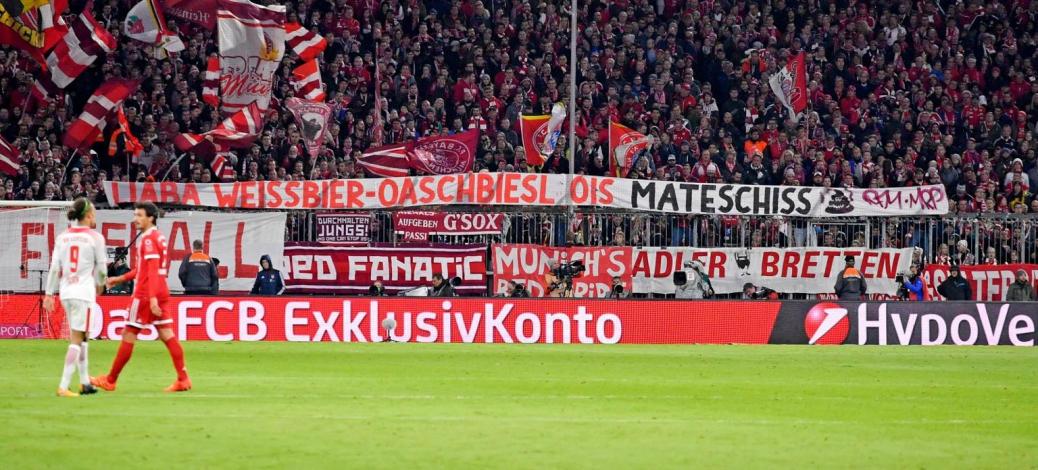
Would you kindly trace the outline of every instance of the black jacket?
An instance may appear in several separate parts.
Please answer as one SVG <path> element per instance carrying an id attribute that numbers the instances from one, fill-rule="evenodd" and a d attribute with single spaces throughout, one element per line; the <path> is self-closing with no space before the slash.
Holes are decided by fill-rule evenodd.
<path id="1" fill-rule="evenodd" d="M 280 272 L 273 268 L 269 255 L 262 255 L 260 263 L 261 267 L 250 293 L 261 295 L 280 295 L 284 290 L 284 284 Z M 266 260 L 271 265 L 271 269 L 262 269 L 262 261 Z"/>
<path id="2" fill-rule="evenodd" d="M 207 254 L 199 252 L 194 252 L 183 259 L 179 269 L 179 278 L 186 294 L 203 295 L 216 295 L 219 291 L 219 279 L 216 267 L 212 260 Z"/>
<path id="3" fill-rule="evenodd" d="M 861 301 L 867 293 L 867 284 L 863 276 L 860 271 L 853 267 L 846 267 L 838 276 L 837 282 L 834 287 L 835 294 L 838 296 L 839 300 L 850 301 Z"/>
<path id="4" fill-rule="evenodd" d="M 948 300 L 972 300 L 972 294 L 970 286 L 966 279 L 960 275 L 958 276 L 949 277 L 942 282 L 938 288 L 938 292 Z"/>

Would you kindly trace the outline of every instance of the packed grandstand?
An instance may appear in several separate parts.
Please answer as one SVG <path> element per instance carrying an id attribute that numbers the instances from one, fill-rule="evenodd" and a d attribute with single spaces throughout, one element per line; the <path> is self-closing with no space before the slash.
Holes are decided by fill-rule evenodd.
<path id="1" fill-rule="evenodd" d="M 176 53 L 156 53 L 156 45 L 131 39 L 128 1 L 73 2 L 65 13 L 66 24 L 75 24 L 84 6 L 117 43 L 77 76 L 71 86 L 37 94 L 42 67 L 25 49 L 0 45 L 0 133 L 15 151 L 0 179 L 0 200 L 60 201 L 86 196 L 103 208 L 113 201 L 103 182 L 146 183 L 283 182 L 435 175 L 452 172 L 570 174 L 668 182 L 872 189 L 942 186 L 950 209 L 942 218 L 910 213 L 906 217 L 816 220 L 750 212 L 726 216 L 665 210 L 666 214 L 583 206 L 574 213 L 547 208 L 507 209 L 498 232 L 463 236 L 425 235 L 421 242 L 520 243 L 544 246 L 833 247 L 914 249 L 913 262 L 944 264 L 1014 264 L 1038 261 L 1033 185 L 1038 179 L 1034 137 L 1038 120 L 1038 72 L 1033 61 L 1038 43 L 1038 2 L 989 0 L 920 2 L 579 1 L 576 65 L 575 153 L 569 151 L 570 2 L 516 1 L 321 1 L 287 2 L 285 21 L 324 39 L 323 51 L 299 53 L 290 30 L 281 64 L 272 75 L 269 104 L 248 145 L 219 149 L 215 155 L 177 144 L 178 136 L 203 136 L 227 118 L 227 84 L 221 83 L 223 104 L 207 95 L 211 58 L 227 56 L 204 13 L 212 1 L 166 2 L 166 34 L 179 36 L 185 47 Z M 117 78 L 140 82 L 121 103 L 121 115 L 109 114 L 92 140 L 70 149 L 66 135 L 99 87 Z M 316 97 L 298 83 L 313 54 L 330 114 L 324 139 L 313 143 L 305 120 L 297 120 L 288 104 L 295 97 Z M 464 135 L 478 136 L 473 152 L 454 164 L 395 164 L 415 157 L 414 142 Z M 521 127 L 525 118 L 557 116 L 560 104 L 567 120 L 550 145 L 525 141 Z M 320 242 L 315 213 L 298 211 L 287 215 L 286 241 Z M 788 101 L 791 89 L 768 82 L 796 62 L 802 65 L 806 109 L 793 110 Z M 402 242 L 396 214 L 375 210 L 366 242 Z M 641 144 L 619 161 L 610 134 L 620 125 Z M 410 157 L 396 160 L 393 145 L 407 147 Z"/>

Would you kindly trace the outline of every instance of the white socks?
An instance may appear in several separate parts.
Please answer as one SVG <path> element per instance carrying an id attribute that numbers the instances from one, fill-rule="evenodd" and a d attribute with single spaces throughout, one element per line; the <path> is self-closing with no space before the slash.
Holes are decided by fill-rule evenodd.
<path id="1" fill-rule="evenodd" d="M 81 352 L 80 346 L 72 344 L 68 348 L 65 359 L 62 377 L 60 382 L 59 389 L 63 390 L 67 390 L 71 379 L 72 374 L 75 370 L 77 366 L 76 365 L 79 360 Z"/>
<path id="2" fill-rule="evenodd" d="M 78 371 L 80 379 L 80 383 L 83 385 L 90 385 L 90 377 L 88 371 L 88 343 L 84 342 L 80 346 L 81 349 L 78 360 Z"/>

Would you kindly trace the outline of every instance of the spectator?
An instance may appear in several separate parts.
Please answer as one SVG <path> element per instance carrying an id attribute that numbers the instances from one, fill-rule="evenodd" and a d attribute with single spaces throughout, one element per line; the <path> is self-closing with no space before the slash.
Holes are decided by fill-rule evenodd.
<path id="1" fill-rule="evenodd" d="M 959 266 L 953 264 L 950 269 L 949 277 L 943 281 L 938 288 L 938 292 L 948 300 L 959 301 L 965 301 L 972 300 L 972 295 L 969 283 L 961 274 Z"/>
<path id="2" fill-rule="evenodd" d="M 1009 288 L 1006 295 L 1006 301 L 1031 302 L 1038 300 L 1034 287 L 1029 280 L 1026 272 L 1023 268 L 1016 271 L 1016 280 Z"/>
<path id="3" fill-rule="evenodd" d="M 260 269 L 251 291 L 252 294 L 271 296 L 279 295 L 283 293 L 285 289 L 280 272 L 273 267 L 271 259 L 269 255 L 263 255 L 260 260 Z"/>
<path id="4" fill-rule="evenodd" d="M 452 297 L 456 296 L 453 286 L 445 280 L 442 274 L 438 273 L 433 275 L 432 282 L 432 289 L 429 296 L 436 297 Z"/>
<path id="5" fill-rule="evenodd" d="M 849 301 L 859 301 L 864 299 L 867 292 L 867 284 L 861 272 L 855 268 L 854 264 L 855 260 L 853 256 L 845 257 L 846 266 L 838 275 L 837 281 L 834 287 L 835 293 L 840 300 Z"/>
<path id="6" fill-rule="evenodd" d="M 376 297 L 380 297 L 388 295 L 385 290 L 383 283 L 379 280 L 376 280 L 373 285 L 369 287 L 369 296 Z"/>
<path id="7" fill-rule="evenodd" d="M 184 258 L 179 268 L 179 278 L 186 294 L 195 295 L 217 295 L 219 291 L 219 277 L 215 263 L 209 255 L 203 252 L 204 246 L 202 240 L 194 240 L 192 244 L 193 252 Z"/>

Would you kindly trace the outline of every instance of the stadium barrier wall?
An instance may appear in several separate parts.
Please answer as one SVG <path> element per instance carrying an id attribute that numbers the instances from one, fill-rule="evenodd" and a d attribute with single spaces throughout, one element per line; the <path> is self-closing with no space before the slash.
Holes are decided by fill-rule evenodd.
<path id="1" fill-rule="evenodd" d="M 377 342 L 387 340 L 381 321 L 390 317 L 397 321 L 391 337 L 394 341 L 479 343 L 696 344 L 756 344 L 1001 345 L 1034 346 L 1038 303 L 913 302 L 709 301 L 680 301 L 474 298 L 210 297 L 174 296 L 171 301 L 178 336 L 188 340 L 237 341 L 306 341 Z M 56 338 L 64 327 L 60 310 L 52 316 L 39 315 L 39 295 L 10 295 L 0 306 L 0 338 Z M 91 337 L 118 339 L 125 324 L 129 297 L 103 296 L 92 311 Z M 150 329 L 141 334 L 143 339 L 155 339 L 156 333 Z"/>

